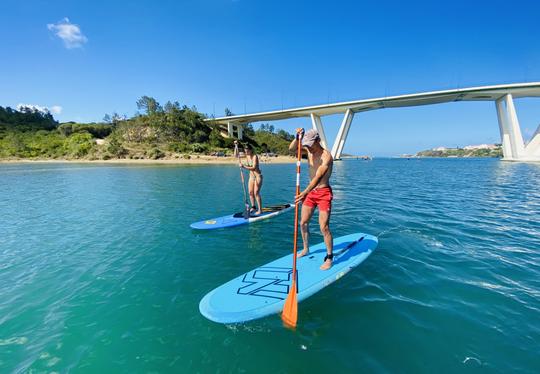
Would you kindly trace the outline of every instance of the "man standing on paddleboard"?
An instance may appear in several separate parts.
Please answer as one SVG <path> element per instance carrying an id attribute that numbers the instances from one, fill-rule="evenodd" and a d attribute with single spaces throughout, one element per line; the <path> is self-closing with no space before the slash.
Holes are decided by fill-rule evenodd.
<path id="1" fill-rule="evenodd" d="M 333 194 L 329 182 L 332 171 L 333 163 L 333 158 L 330 152 L 321 146 L 319 134 L 315 129 L 311 129 L 304 133 L 304 129 L 297 129 L 298 137 L 302 139 L 302 146 L 307 152 L 310 177 L 310 184 L 295 198 L 295 204 L 302 202 L 301 219 L 301 232 L 303 240 L 303 248 L 302 252 L 298 254 L 298 258 L 309 254 L 309 223 L 317 206 L 319 209 L 319 223 L 321 232 L 324 237 L 324 241 L 327 249 L 327 253 L 321 266 L 321 270 L 327 270 L 331 268 L 333 259 L 333 238 L 329 226 L 331 211 L 331 203 L 333 198 Z M 289 146 L 291 152 L 297 148 L 297 140 L 296 136 Z"/>

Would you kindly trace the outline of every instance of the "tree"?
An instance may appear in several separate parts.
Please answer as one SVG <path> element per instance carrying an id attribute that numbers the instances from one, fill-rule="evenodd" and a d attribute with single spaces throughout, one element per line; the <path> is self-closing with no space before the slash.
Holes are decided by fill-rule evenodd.
<path id="1" fill-rule="evenodd" d="M 145 111 L 147 115 L 153 115 L 157 113 L 162 111 L 162 109 L 159 103 L 154 98 L 147 96 L 142 96 L 137 102 L 137 107 L 139 110 L 143 110 Z"/>
<path id="2" fill-rule="evenodd" d="M 32 107 L 20 107 L 20 110 L 14 110 L 8 107 L 4 109 L 5 108 L 0 107 L 0 130 L 30 131 L 45 130 L 52 130 L 57 127 L 58 123 L 53 117 L 51 113 L 47 111 L 43 111 Z"/>
<path id="3" fill-rule="evenodd" d="M 255 134 L 255 132 L 252 124 L 250 123 L 249 123 L 245 125 L 244 130 L 244 136 L 253 137 Z"/>
<path id="4" fill-rule="evenodd" d="M 177 101 L 176 100 L 173 104 L 171 101 L 167 101 L 167 102 L 164 107 L 164 111 L 169 114 L 181 111 L 181 106 L 179 102 Z"/>
<path id="5" fill-rule="evenodd" d="M 225 115 L 226 117 L 233 116 L 234 116 L 234 112 L 233 114 L 232 112 L 229 108 L 225 108 L 224 113 L 225 111 Z"/>
<path id="6" fill-rule="evenodd" d="M 111 123 L 113 127 L 116 127 L 120 121 L 125 120 L 126 118 L 125 114 L 123 117 L 118 114 L 119 113 L 114 112 L 111 117 Z"/>
<path id="7" fill-rule="evenodd" d="M 277 135 L 283 139 L 290 141 L 295 137 L 293 136 L 284 130 L 280 129 L 279 131 L 278 129 Z"/>

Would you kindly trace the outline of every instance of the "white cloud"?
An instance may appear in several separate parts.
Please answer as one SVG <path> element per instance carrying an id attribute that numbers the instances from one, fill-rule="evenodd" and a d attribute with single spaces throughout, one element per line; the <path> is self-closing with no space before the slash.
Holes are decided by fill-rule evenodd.
<path id="1" fill-rule="evenodd" d="M 51 31 L 63 41 L 66 48 L 70 49 L 75 48 L 81 48 L 88 40 L 86 36 L 82 34 L 82 32 L 79 26 L 71 23 L 67 17 L 55 24 L 47 24 L 47 28 Z"/>
<path id="2" fill-rule="evenodd" d="M 44 113 L 60 114 L 61 113 L 63 108 L 59 105 L 55 105 L 50 108 L 38 105 L 31 104 L 27 104 L 19 103 L 16 107 L 17 111 L 21 111 L 25 108 L 29 108 L 35 111 L 38 111 Z"/>
<path id="3" fill-rule="evenodd" d="M 56 114 L 61 114 L 63 108 L 62 107 L 58 105 L 55 105 L 50 108 L 51 113 Z"/>

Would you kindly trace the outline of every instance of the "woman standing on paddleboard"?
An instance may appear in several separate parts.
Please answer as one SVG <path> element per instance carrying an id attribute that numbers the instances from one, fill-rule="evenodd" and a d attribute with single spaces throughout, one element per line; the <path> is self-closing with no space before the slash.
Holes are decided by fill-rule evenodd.
<path id="1" fill-rule="evenodd" d="M 255 200 L 259 209 L 254 213 L 258 215 L 262 214 L 262 201 L 260 191 L 262 187 L 263 179 L 262 173 L 259 166 L 259 160 L 258 155 L 255 154 L 251 145 L 247 144 L 244 147 L 246 155 L 246 166 L 240 160 L 240 167 L 241 167 L 249 171 L 249 176 L 248 187 L 250 202 L 251 203 L 250 214 L 255 210 Z"/>

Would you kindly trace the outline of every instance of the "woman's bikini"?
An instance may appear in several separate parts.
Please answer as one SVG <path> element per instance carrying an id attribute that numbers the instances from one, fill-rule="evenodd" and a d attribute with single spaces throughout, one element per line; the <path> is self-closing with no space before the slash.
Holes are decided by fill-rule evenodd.
<path id="1" fill-rule="evenodd" d="M 257 183 L 259 183 L 262 179 L 262 173 L 258 165 L 256 170 L 254 170 L 250 171 L 250 177 L 253 176 L 254 176 Z M 246 163 L 248 167 L 253 167 L 253 164 L 252 159 L 251 161 L 249 157 L 246 157 Z"/>

